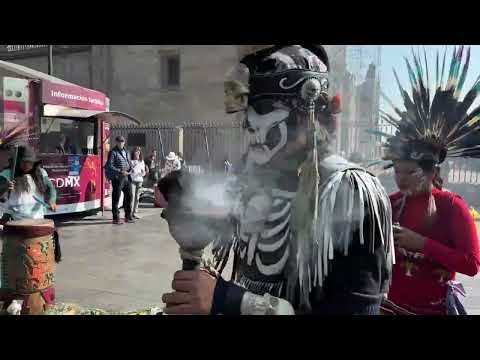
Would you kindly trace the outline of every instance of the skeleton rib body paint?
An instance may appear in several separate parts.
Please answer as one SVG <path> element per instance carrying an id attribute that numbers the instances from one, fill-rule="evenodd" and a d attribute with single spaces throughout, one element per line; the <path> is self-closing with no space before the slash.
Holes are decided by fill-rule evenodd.
<path id="1" fill-rule="evenodd" d="M 237 247 L 240 260 L 240 275 L 237 280 L 240 284 L 256 294 L 261 295 L 268 293 L 275 296 L 279 296 L 282 289 L 284 270 L 290 255 L 290 244 L 291 240 L 290 221 L 291 202 L 296 193 L 273 189 L 270 194 L 254 195 L 244 203 L 243 212 L 237 227 L 238 241 Z"/>

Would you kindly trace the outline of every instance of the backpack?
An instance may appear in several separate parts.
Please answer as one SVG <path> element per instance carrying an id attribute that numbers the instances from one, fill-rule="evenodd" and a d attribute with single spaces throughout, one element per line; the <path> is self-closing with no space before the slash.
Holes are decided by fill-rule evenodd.
<path id="1" fill-rule="evenodd" d="M 106 163 L 104 166 L 105 177 L 110 181 L 113 181 L 117 176 L 116 172 L 112 169 L 110 165 L 111 163 L 112 149 L 110 152 L 109 150 L 108 158 Z"/>

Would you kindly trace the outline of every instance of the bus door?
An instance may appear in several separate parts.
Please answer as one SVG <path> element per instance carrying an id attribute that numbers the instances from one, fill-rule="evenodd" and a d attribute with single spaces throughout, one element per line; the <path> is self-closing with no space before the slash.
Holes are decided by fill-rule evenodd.
<path id="1" fill-rule="evenodd" d="M 101 140 L 99 144 L 99 149 L 101 149 L 101 159 L 102 169 L 103 169 L 108 159 L 108 155 L 110 150 L 110 123 L 106 121 L 99 120 L 99 122 L 101 133 L 99 137 Z M 109 197 L 110 191 L 110 182 L 106 179 L 104 170 L 102 171 L 101 182 L 101 189 L 102 195 L 101 199 L 102 213 L 105 208 L 105 198 Z"/>

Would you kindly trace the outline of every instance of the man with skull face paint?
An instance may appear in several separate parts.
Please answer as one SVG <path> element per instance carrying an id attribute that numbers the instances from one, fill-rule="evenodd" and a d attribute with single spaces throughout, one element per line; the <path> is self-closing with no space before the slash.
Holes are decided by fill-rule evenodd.
<path id="1" fill-rule="evenodd" d="M 244 116 L 250 139 L 250 144 L 237 178 L 238 200 L 233 214 L 235 226 L 233 240 L 214 243 L 214 254 L 221 274 L 232 248 L 235 256 L 232 282 L 202 271 L 181 271 L 176 273 L 172 285 L 174 292 L 163 296 L 167 314 L 256 314 L 260 315 L 285 314 L 378 314 L 380 304 L 388 289 L 393 261 L 393 245 L 390 202 L 386 193 L 376 178 L 364 170 L 329 151 L 329 141 L 336 128 L 336 115 L 340 106 L 338 97 L 328 98 L 328 57 L 323 48 L 317 45 L 274 45 L 265 47 L 252 45 L 242 58 L 243 70 L 239 72 L 248 83 L 233 79 L 226 82 L 226 112 L 238 112 Z"/>

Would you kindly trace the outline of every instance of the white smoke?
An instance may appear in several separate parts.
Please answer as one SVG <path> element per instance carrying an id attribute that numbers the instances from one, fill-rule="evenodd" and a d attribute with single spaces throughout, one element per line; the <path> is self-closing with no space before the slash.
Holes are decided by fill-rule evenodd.
<path id="1" fill-rule="evenodd" d="M 230 220 L 233 215 L 233 211 L 236 206 L 235 186 L 236 178 L 228 176 L 224 173 L 194 174 L 185 173 L 180 181 L 183 190 L 178 211 L 171 211 L 167 208 L 170 231 L 182 249 L 202 249 L 213 242 L 220 243 L 226 241 L 230 241 L 233 228 Z M 174 206 L 171 202 L 168 206 Z"/>
<path id="2" fill-rule="evenodd" d="M 204 248 L 214 241 L 216 245 L 224 245 L 231 241 L 234 228 L 232 219 L 242 220 L 242 224 L 249 225 L 254 229 L 262 226 L 271 210 L 271 201 L 265 201 L 266 195 L 260 184 L 260 181 L 254 181 L 252 174 L 247 179 L 224 173 L 210 173 L 208 174 L 185 174 L 180 182 L 183 188 L 180 206 L 182 211 L 169 215 L 170 230 L 176 241 L 183 249 L 195 249 Z M 249 202 L 250 206 L 245 209 L 241 201 L 247 187 L 246 180 L 248 180 L 248 191 L 252 199 L 258 198 L 258 201 Z M 244 218 L 249 214 L 248 218 Z"/>
<path id="3" fill-rule="evenodd" d="M 232 193 L 235 187 L 236 179 L 235 177 L 225 175 L 224 173 L 212 173 L 206 174 L 190 175 L 187 181 L 188 183 L 184 185 L 186 191 L 183 200 L 183 205 L 199 215 L 210 215 L 214 217 L 227 217 L 232 215 L 232 211 L 235 206 L 234 196 Z"/>

